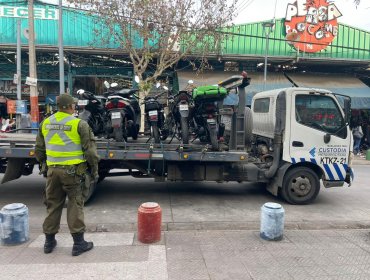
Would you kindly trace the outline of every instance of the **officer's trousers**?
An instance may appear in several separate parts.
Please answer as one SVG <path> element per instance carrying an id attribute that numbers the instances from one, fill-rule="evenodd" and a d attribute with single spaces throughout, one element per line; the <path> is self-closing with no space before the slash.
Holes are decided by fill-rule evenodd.
<path id="1" fill-rule="evenodd" d="M 62 212 L 67 197 L 68 197 L 67 212 L 67 221 L 70 233 L 81 233 L 85 231 L 84 214 L 83 210 L 84 204 L 83 192 L 84 184 L 81 176 L 76 175 L 75 170 L 75 166 L 66 166 L 64 167 L 49 167 L 47 174 L 47 180 L 44 200 L 47 210 L 47 215 L 43 224 L 43 232 L 46 234 L 54 234 L 59 231 Z"/>

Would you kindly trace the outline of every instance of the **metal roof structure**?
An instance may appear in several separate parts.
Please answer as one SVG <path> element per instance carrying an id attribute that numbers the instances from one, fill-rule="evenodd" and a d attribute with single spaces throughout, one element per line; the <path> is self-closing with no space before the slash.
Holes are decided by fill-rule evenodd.
<path id="1" fill-rule="evenodd" d="M 270 61 L 277 62 L 295 61 L 321 63 L 338 63 L 352 65 L 370 65 L 370 32 L 342 24 L 338 24 L 338 33 L 333 42 L 325 49 L 316 53 L 297 52 L 285 39 L 285 33 L 284 19 L 275 21 L 275 26 L 269 37 L 269 45 L 268 56 Z M 65 51 L 80 52 L 87 52 L 97 54 L 125 54 L 125 50 L 121 49 L 119 43 L 114 41 L 108 30 L 96 16 L 90 15 L 87 11 L 63 7 L 63 39 Z M 241 24 L 224 30 L 229 36 L 222 42 L 218 53 L 209 54 L 209 57 L 243 60 L 260 60 L 265 54 L 266 38 L 264 28 L 261 22 Z M 16 43 L 16 25 L 17 19 L 21 19 L 22 30 L 26 29 L 28 25 L 28 18 L 15 17 L 27 8 L 26 3 L 17 2 L 13 3 L 0 1 L 3 13 L 0 17 L 0 50 L 15 49 Z M 58 42 L 58 22 L 55 18 L 35 17 L 36 48 L 40 51 L 45 50 L 53 51 L 57 50 Z M 35 7 L 39 14 L 50 14 L 57 13 L 58 6 L 38 3 Z M 22 35 L 22 46 L 27 47 L 27 39 Z M 139 49 L 142 43 L 139 37 L 136 44 Z M 13 17 L 4 16 L 6 13 Z"/>
<path id="2" fill-rule="evenodd" d="M 326 69 L 330 72 L 343 73 L 362 73 L 370 85 L 370 32 L 339 23 L 337 35 L 332 43 L 324 49 L 315 53 L 298 52 L 286 39 L 284 19 L 275 20 L 274 30 L 269 34 L 269 46 L 267 55 L 269 68 L 266 89 L 286 86 L 286 80 L 280 76 L 285 66 L 293 66 L 290 70 L 297 68 L 301 71 L 322 72 Z M 120 48 L 119 44 L 110 39 L 109 30 L 100 22 L 98 17 L 91 16 L 87 11 L 63 7 L 63 39 L 65 56 L 68 60 L 65 78 L 71 81 L 72 77 L 113 77 L 120 75 L 129 78 L 133 75 L 132 66 L 124 49 Z M 249 90 L 253 92 L 262 90 L 263 82 L 257 65 L 264 62 L 267 37 L 262 21 L 253 23 L 242 24 L 227 28 L 222 31 L 228 34 L 226 38 L 221 44 L 217 52 L 208 54 L 208 58 L 214 70 L 226 71 L 228 62 L 235 62 L 239 69 L 246 69 L 255 76 Z M 35 24 L 38 77 L 40 81 L 51 82 L 58 82 L 58 21 L 53 17 L 57 12 L 58 6 L 35 2 L 36 15 Z M 0 80 L 13 80 L 13 75 L 16 71 L 16 65 L 15 60 L 17 19 L 21 20 L 22 31 L 28 28 L 28 18 L 16 17 L 25 13 L 27 8 L 27 1 L 8 1 L 0 0 Z M 25 54 L 28 49 L 28 41 L 23 31 L 22 34 L 22 77 L 26 78 L 28 71 L 28 59 Z M 369 88 L 356 83 L 350 92 L 364 94 L 370 98 Z M 329 88 L 331 89 L 343 87 L 340 78 L 335 80 L 342 86 Z M 136 45 L 140 49 L 142 39 L 138 38 Z M 322 81 L 317 87 L 327 87 Z M 170 78 L 177 80 L 176 73 Z M 184 66 L 179 62 L 178 67 Z M 274 76 L 274 72 L 281 72 Z M 213 76 L 219 75 L 213 72 Z M 11 16 L 4 16 L 6 13 Z"/>

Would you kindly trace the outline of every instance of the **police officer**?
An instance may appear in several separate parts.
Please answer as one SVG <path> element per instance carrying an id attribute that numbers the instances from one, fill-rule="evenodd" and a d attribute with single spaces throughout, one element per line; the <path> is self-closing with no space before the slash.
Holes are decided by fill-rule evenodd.
<path id="1" fill-rule="evenodd" d="M 97 179 L 98 175 L 98 157 L 93 133 L 87 122 L 74 117 L 75 99 L 68 94 L 61 94 L 58 99 L 57 103 L 58 107 L 58 112 L 44 120 L 41 125 L 36 140 L 36 148 L 35 146 L 36 157 L 42 167 L 47 169 L 47 180 L 44 199 L 47 210 L 47 215 L 43 224 L 43 231 L 45 235 L 44 253 L 51 253 L 57 244 L 55 236 L 59 229 L 62 212 L 67 196 L 68 197 L 67 212 L 67 223 L 74 242 L 72 253 L 73 257 L 79 255 L 93 248 L 93 242 L 88 242 L 84 240 L 84 234 L 85 228 L 83 207 L 85 197 L 88 192 L 84 179 L 89 168 L 93 179 Z"/>

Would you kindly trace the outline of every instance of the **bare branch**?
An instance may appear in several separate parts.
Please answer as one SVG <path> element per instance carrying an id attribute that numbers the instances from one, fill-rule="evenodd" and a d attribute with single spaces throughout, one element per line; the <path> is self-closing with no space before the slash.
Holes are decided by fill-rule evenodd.
<path id="1" fill-rule="evenodd" d="M 152 82 L 161 75 L 167 69 L 174 66 L 178 61 L 194 54 L 201 57 L 210 52 L 217 53 L 224 34 L 223 32 L 217 32 L 228 26 L 234 14 L 236 1 L 230 5 L 230 0 L 204 0 L 200 1 L 188 0 L 69 0 L 75 7 L 88 8 L 88 12 L 95 17 L 97 25 L 102 29 L 97 31 L 97 38 L 106 44 L 114 42 L 119 45 L 119 49 L 130 57 L 136 75 L 140 76 L 142 83 Z M 144 75 L 150 65 L 156 65 L 151 75 Z"/>

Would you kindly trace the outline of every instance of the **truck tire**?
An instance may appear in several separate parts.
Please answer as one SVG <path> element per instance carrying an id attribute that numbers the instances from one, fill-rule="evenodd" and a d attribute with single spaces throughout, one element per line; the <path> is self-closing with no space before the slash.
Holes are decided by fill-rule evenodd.
<path id="1" fill-rule="evenodd" d="M 252 139 L 253 135 L 252 131 L 253 127 L 253 119 L 251 110 L 249 107 L 245 107 L 244 116 L 245 134 L 245 144 L 246 146 L 250 146 Z"/>
<path id="2" fill-rule="evenodd" d="M 110 171 L 105 171 L 103 172 L 99 172 L 99 175 L 97 183 L 99 183 L 103 181 L 107 176 L 109 172 Z"/>
<path id="3" fill-rule="evenodd" d="M 85 178 L 85 187 L 87 188 L 86 192 L 84 196 L 84 202 L 87 203 L 92 199 L 95 193 L 97 186 L 97 180 L 92 180 L 90 175 L 87 175 Z"/>
<path id="4" fill-rule="evenodd" d="M 285 174 L 281 191 L 281 194 L 284 200 L 291 204 L 298 205 L 302 205 L 311 203 L 317 196 L 320 190 L 320 181 L 318 175 L 312 170 L 306 167 L 297 167 L 290 170 Z"/>

